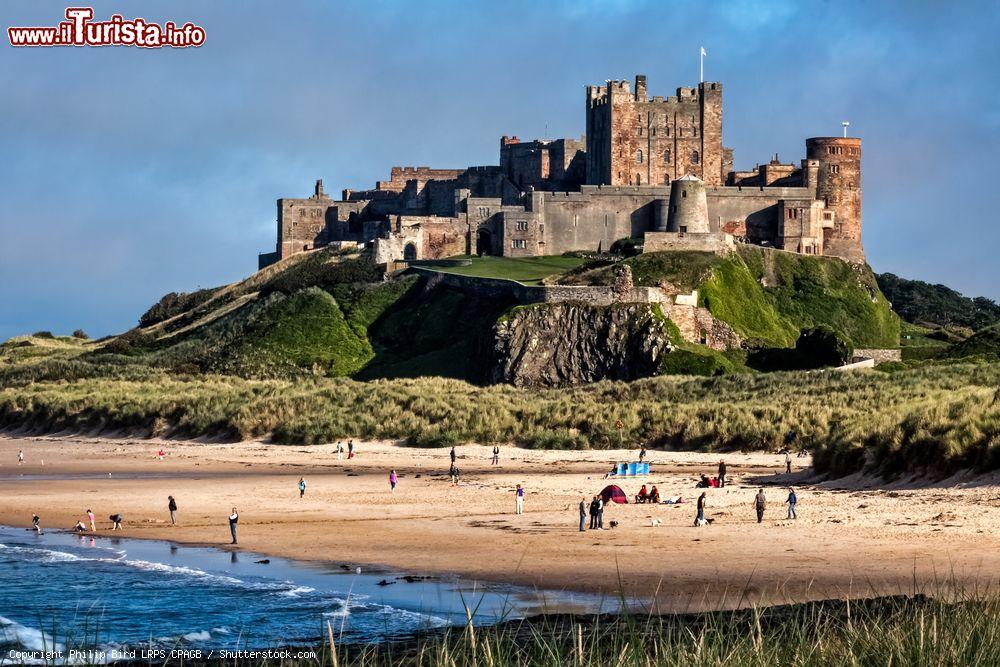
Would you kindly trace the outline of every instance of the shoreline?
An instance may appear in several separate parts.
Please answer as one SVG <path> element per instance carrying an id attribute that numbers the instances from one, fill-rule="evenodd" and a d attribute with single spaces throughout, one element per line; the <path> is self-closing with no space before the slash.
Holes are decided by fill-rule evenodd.
<path id="1" fill-rule="evenodd" d="M 461 485 L 453 488 L 447 481 L 447 450 L 414 449 L 389 443 L 357 442 L 357 459 L 337 461 L 333 445 L 273 445 L 255 441 L 232 443 L 67 437 L 16 439 L 0 435 L 0 523 L 24 527 L 35 510 L 43 517 L 42 526 L 70 527 L 91 503 L 100 524 L 109 511 L 106 498 L 113 495 L 127 521 L 121 537 L 170 541 L 179 545 L 231 550 L 223 515 L 234 505 L 241 507 L 240 550 L 312 563 L 334 563 L 540 589 L 650 599 L 652 610 L 667 612 L 709 610 L 840 597 L 862 590 L 881 595 L 913 591 L 913 581 L 934 582 L 937 573 L 952 570 L 961 581 L 992 584 L 1000 565 L 993 528 L 1000 525 L 996 487 L 989 483 L 949 489 L 931 486 L 913 489 L 833 488 L 798 482 L 812 478 L 809 470 L 782 475 L 779 457 L 767 453 L 725 455 L 735 486 L 709 490 L 708 515 L 717 521 L 712 527 L 692 529 L 693 503 L 674 506 L 623 505 L 609 507 L 604 521 L 619 520 L 619 529 L 578 533 L 575 504 L 603 488 L 607 463 L 636 453 L 630 450 L 543 451 L 502 448 L 500 467 L 489 465 L 491 447 L 458 446 Z M 644 483 L 660 485 L 662 496 L 680 495 L 693 502 L 697 491 L 689 483 L 702 471 L 711 474 L 719 454 L 649 451 L 653 473 Z M 759 484 L 767 484 L 771 506 L 764 527 L 754 524 L 749 504 Z M 801 497 L 798 522 L 783 521 L 781 489 L 793 481 Z M 177 528 L 166 525 L 165 497 L 173 493 L 181 506 Z M 513 515 L 514 482 L 526 485 L 525 515 Z M 401 485 L 392 495 L 384 478 L 390 468 L 398 471 Z M 308 480 L 307 495 L 301 502 L 294 486 L 301 475 Z M 10 466 L 20 446 L 27 454 L 26 466 Z M 631 496 L 643 479 L 619 482 Z M 153 456 L 161 446 L 168 453 L 163 462 Z M 45 479 L 17 478 L 19 474 L 49 476 Z"/>

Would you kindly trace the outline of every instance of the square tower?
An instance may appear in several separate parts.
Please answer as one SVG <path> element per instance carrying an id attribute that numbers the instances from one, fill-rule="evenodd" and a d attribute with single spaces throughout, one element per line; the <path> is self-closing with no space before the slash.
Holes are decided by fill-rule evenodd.
<path id="1" fill-rule="evenodd" d="M 634 94 L 627 81 L 608 81 L 606 86 L 587 86 L 587 183 L 617 185 L 665 185 L 687 174 L 694 175 L 710 186 L 723 185 L 725 149 L 722 145 L 722 85 L 716 82 L 704 82 L 693 88 L 677 88 L 676 96 L 647 98 L 646 76 L 636 75 Z"/>

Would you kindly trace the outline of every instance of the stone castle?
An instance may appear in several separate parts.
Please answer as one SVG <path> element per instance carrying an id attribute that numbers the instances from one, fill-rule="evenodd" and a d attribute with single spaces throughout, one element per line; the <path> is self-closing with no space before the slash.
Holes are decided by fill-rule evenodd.
<path id="1" fill-rule="evenodd" d="M 451 169 L 392 167 L 389 179 L 368 190 L 344 190 L 339 201 L 328 196 L 318 180 L 312 197 L 278 199 L 276 252 L 259 255 L 261 268 L 296 253 L 328 245 L 367 245 L 378 262 L 436 259 L 465 254 L 484 254 L 520 257 L 561 254 L 568 251 L 606 252 L 618 239 L 643 238 L 644 251 L 679 249 L 722 251 L 740 241 L 799 253 L 834 256 L 859 263 L 865 260 L 861 237 L 861 140 L 854 137 L 817 137 L 806 140 L 806 157 L 797 165 L 774 159 L 749 171 L 733 171 L 733 150 L 722 145 L 722 84 L 710 82 L 676 90 L 674 97 L 648 96 L 646 76 L 638 75 L 633 84 L 619 80 L 586 88 L 586 135 L 580 139 L 522 141 L 515 137 L 501 137 L 499 165 Z"/>

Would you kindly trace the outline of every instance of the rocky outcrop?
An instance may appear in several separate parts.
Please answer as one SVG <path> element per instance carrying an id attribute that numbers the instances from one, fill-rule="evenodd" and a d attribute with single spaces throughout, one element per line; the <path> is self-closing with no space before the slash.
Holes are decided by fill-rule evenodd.
<path id="1" fill-rule="evenodd" d="M 619 304 L 608 306 L 591 306 L 574 303 L 559 303 L 518 307 L 499 320 L 494 328 L 492 381 L 522 386 L 559 386 L 596 381 L 604 379 L 630 380 L 655 374 L 659 367 L 661 357 L 671 350 L 666 322 L 656 304 Z"/>

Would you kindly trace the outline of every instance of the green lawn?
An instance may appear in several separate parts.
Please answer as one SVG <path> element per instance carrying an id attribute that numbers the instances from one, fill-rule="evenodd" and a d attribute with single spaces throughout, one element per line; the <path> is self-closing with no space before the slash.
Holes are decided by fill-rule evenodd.
<path id="1" fill-rule="evenodd" d="M 467 259 L 472 261 L 472 266 L 434 268 L 443 272 L 476 277 L 510 279 L 529 285 L 540 285 L 543 278 L 564 273 L 589 261 L 580 257 L 560 256 L 549 256 L 517 258 L 490 256 L 475 257 L 461 256 L 449 259 Z"/>

